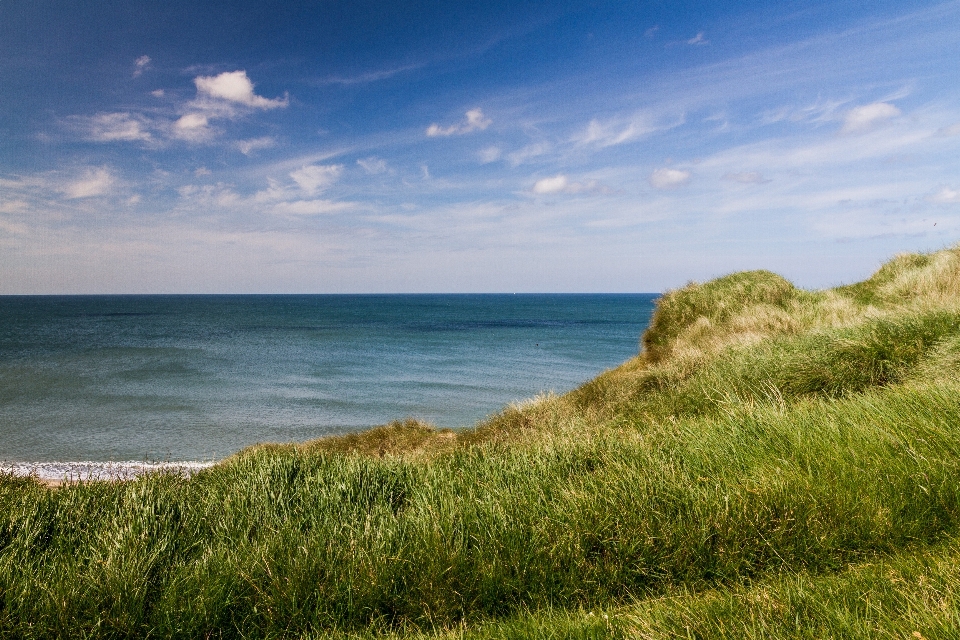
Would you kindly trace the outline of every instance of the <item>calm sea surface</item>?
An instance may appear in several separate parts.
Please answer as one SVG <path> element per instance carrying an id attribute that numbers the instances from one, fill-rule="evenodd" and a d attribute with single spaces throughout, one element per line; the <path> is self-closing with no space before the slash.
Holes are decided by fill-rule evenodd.
<path id="1" fill-rule="evenodd" d="M 468 426 L 508 404 L 545 391 L 564 392 L 638 353 L 638 338 L 648 323 L 655 295 L 375 295 L 235 296 L 0 296 L 0 461 L 193 461 L 218 459 L 256 442 L 299 441 L 363 428 L 410 416 L 448 427 Z"/>

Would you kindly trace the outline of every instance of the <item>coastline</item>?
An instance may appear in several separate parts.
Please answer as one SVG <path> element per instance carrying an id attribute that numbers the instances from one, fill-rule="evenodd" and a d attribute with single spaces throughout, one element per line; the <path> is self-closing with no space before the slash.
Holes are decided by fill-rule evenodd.
<path id="1" fill-rule="evenodd" d="M 22 477 L 34 477 L 44 484 L 53 487 L 81 481 L 106 481 L 131 480 L 148 473 L 161 472 L 178 474 L 185 477 L 214 465 L 216 461 L 151 462 L 141 461 L 98 462 L 94 461 L 20 462 L 0 461 L 0 474 L 9 474 Z"/>

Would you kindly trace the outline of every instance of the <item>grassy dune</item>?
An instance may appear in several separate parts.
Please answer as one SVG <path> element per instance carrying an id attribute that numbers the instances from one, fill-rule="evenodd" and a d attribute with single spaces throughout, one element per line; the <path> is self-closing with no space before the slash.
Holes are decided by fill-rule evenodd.
<path id="1" fill-rule="evenodd" d="M 506 409 L 472 429 L 455 433 L 408 420 L 338 439 L 251 448 L 188 480 L 160 474 L 125 483 L 85 483 L 52 490 L 29 478 L 0 478 L 0 635 L 15 637 L 571 637 L 716 638 L 816 637 L 960 638 L 960 268 L 960 249 L 897 257 L 863 283 L 822 291 L 802 291 L 769 272 L 744 272 L 666 293 L 661 299 L 639 356 L 562 396 L 542 396 Z"/>

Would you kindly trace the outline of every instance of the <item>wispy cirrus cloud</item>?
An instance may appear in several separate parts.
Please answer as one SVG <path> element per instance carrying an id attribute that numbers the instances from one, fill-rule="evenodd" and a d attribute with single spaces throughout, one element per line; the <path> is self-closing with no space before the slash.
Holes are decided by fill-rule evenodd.
<path id="1" fill-rule="evenodd" d="M 372 175 L 382 174 L 388 171 L 388 166 L 385 160 L 376 156 L 372 156 L 367 158 L 359 159 L 356 162 L 367 174 Z"/>
<path id="2" fill-rule="evenodd" d="M 101 142 L 134 141 L 148 142 L 153 140 L 153 136 L 149 130 L 154 124 L 146 117 L 130 112 L 114 112 L 112 113 L 100 113 L 90 117 L 78 116 L 71 116 L 65 119 L 66 128 L 74 130 L 83 138 L 90 141 Z"/>
<path id="3" fill-rule="evenodd" d="M 249 139 L 240 140 L 235 143 L 236 148 L 245 155 L 249 156 L 260 150 L 271 148 L 277 146 L 277 141 L 275 137 L 268 136 Z"/>
<path id="4" fill-rule="evenodd" d="M 602 121 L 598 119 L 592 119 L 582 131 L 574 135 L 571 141 L 577 145 L 590 145 L 600 148 L 609 147 L 636 141 L 644 136 L 655 132 L 669 130 L 684 124 L 685 119 L 682 114 L 671 117 L 659 117 L 643 112 L 637 112 L 628 117 L 617 117 Z"/>
<path id="5" fill-rule="evenodd" d="M 418 64 L 412 64 L 393 68 L 367 72 L 349 76 L 329 76 L 316 81 L 319 84 L 328 84 L 349 85 L 364 84 L 376 82 L 390 78 L 396 75 L 421 68 L 424 65 Z"/>
<path id="6" fill-rule="evenodd" d="M 722 176 L 723 180 L 740 183 L 741 184 L 761 184 L 770 182 L 770 179 L 766 178 L 759 172 L 729 172 Z"/>
<path id="7" fill-rule="evenodd" d="M 337 181 L 340 177 L 343 171 L 343 165 L 307 165 L 289 174 L 295 183 L 299 186 L 300 190 L 309 195 L 313 195 L 326 189 Z"/>
<path id="8" fill-rule="evenodd" d="M 78 200 L 95 197 L 112 195 L 116 193 L 121 181 L 110 167 L 105 165 L 81 167 L 59 171 L 52 171 L 4 179 L 0 177 L 0 186 L 5 192 L 6 200 L 16 197 L 18 202 L 53 202 L 60 199 L 67 200 Z"/>
<path id="9" fill-rule="evenodd" d="M 507 159 L 510 165 L 516 167 L 530 160 L 547 154 L 552 148 L 550 144 L 545 142 L 538 142 L 524 147 L 508 154 Z"/>
<path id="10" fill-rule="evenodd" d="M 496 161 L 501 158 L 503 151 L 499 146 L 489 146 L 477 152 L 477 156 L 482 164 L 488 164 Z"/>
<path id="11" fill-rule="evenodd" d="M 301 200 L 282 202 L 273 205 L 272 209 L 274 213 L 282 215 L 307 216 L 339 213 L 357 209 L 357 204 L 353 202 L 339 201 L 324 199 L 313 199 L 311 200 Z"/>
<path id="12" fill-rule="evenodd" d="M 134 78 L 141 76 L 149 67 L 151 60 L 150 56 L 142 55 L 136 59 L 134 64 L 135 66 L 133 73 Z"/>

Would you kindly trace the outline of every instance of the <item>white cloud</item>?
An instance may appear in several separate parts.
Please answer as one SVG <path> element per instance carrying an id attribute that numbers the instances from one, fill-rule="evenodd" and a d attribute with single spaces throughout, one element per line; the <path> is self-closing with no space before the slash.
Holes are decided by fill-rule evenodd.
<path id="1" fill-rule="evenodd" d="M 155 96 L 153 97 L 161 98 L 165 96 L 165 91 L 162 89 L 157 89 L 155 90 L 150 92 L 150 95 Z"/>
<path id="2" fill-rule="evenodd" d="M 9 214 L 25 212 L 29 208 L 29 204 L 24 200 L 0 200 L 0 213 L 4 213 Z"/>
<path id="3" fill-rule="evenodd" d="M 500 158 L 502 154 L 502 150 L 496 146 L 491 146 L 479 151 L 477 155 L 481 163 L 486 164 L 494 162 Z"/>
<path id="4" fill-rule="evenodd" d="M 855 107 L 846 113 L 841 133 L 848 134 L 862 133 L 868 131 L 901 114 L 900 109 L 890 103 L 882 102 L 877 102 L 871 104 Z"/>
<path id="5" fill-rule="evenodd" d="M 213 174 L 210 170 L 205 167 L 198 167 L 194 172 L 195 177 L 201 177 Z"/>
<path id="6" fill-rule="evenodd" d="M 359 159 L 356 161 L 357 165 L 364 169 L 365 172 L 372 175 L 383 173 L 387 171 L 387 163 L 382 159 L 372 156 L 364 159 Z"/>
<path id="7" fill-rule="evenodd" d="M 89 140 L 100 142 L 131 141 L 151 141 L 151 133 L 145 129 L 147 122 L 142 117 L 124 112 L 104 113 L 89 117 L 72 117 L 67 119 L 75 128 L 79 129 L 84 137 Z"/>
<path id="8" fill-rule="evenodd" d="M 705 45 L 710 42 L 704 38 L 704 32 L 697 32 L 697 35 L 689 39 L 685 42 L 689 45 Z"/>
<path id="9" fill-rule="evenodd" d="M 150 57 L 146 55 L 142 55 L 135 60 L 135 69 L 133 73 L 133 77 L 139 77 L 148 67 L 151 61 Z"/>
<path id="10" fill-rule="evenodd" d="M 316 199 L 314 200 L 301 200 L 289 202 L 282 202 L 274 205 L 273 210 L 275 213 L 287 215 L 317 215 L 338 213 L 356 208 L 356 204 L 351 202 L 338 202 L 330 200 Z"/>
<path id="11" fill-rule="evenodd" d="M 689 182 L 691 175 L 689 171 L 667 168 L 661 168 L 652 172 L 648 179 L 649 183 L 656 189 L 666 190 L 679 188 Z"/>
<path id="12" fill-rule="evenodd" d="M 203 114 L 202 113 L 187 113 L 174 122 L 173 127 L 173 135 L 177 138 L 193 142 L 199 142 L 207 140 L 213 136 L 214 131 L 209 125 L 209 117 Z"/>
<path id="13" fill-rule="evenodd" d="M 228 184 L 218 183 L 214 185 L 188 185 L 181 187 L 177 190 L 182 199 L 197 203 L 205 208 L 214 207 L 235 207 L 242 204 L 243 200 Z"/>
<path id="14" fill-rule="evenodd" d="M 560 174 L 554 177 L 541 179 L 534 184 L 533 188 L 533 192 L 539 194 L 550 194 L 564 191 L 567 187 L 569 182 L 567 176 Z"/>
<path id="15" fill-rule="evenodd" d="M 942 136 L 951 136 L 960 135 L 960 123 L 955 123 L 955 124 L 942 128 L 937 131 L 937 135 Z"/>
<path id="16" fill-rule="evenodd" d="M 106 195 L 111 191 L 116 180 L 106 168 L 99 168 L 87 170 L 82 178 L 67 183 L 61 186 L 59 190 L 69 199 L 78 199 Z"/>
<path id="17" fill-rule="evenodd" d="M 0 230 L 9 235 L 26 235 L 30 232 L 30 228 L 26 224 L 0 219 Z"/>
<path id="18" fill-rule="evenodd" d="M 801 107 L 790 105 L 784 106 L 763 112 L 760 117 L 761 124 L 772 124 L 785 121 L 794 122 L 804 122 L 823 123 L 836 121 L 838 110 L 849 102 L 849 100 L 826 99 L 818 97 L 814 102 Z"/>
<path id="19" fill-rule="evenodd" d="M 589 122 L 586 129 L 572 138 L 572 142 L 579 145 L 594 145 L 601 148 L 618 145 L 636 140 L 643 136 L 654 132 L 668 130 L 683 124 L 685 120 L 682 115 L 670 118 L 664 117 L 656 118 L 648 114 L 640 112 L 628 117 L 614 118 L 604 122 L 594 119 Z"/>
<path id="20" fill-rule="evenodd" d="M 761 184 L 771 181 L 758 172 L 740 172 L 738 173 L 727 173 L 722 176 L 722 179 L 729 181 L 745 184 Z"/>
<path id="21" fill-rule="evenodd" d="M 595 119 L 590 121 L 586 129 L 575 141 L 581 144 L 595 144 L 601 147 L 618 145 L 635 139 L 652 129 L 642 126 L 637 122 L 631 122 L 625 125 L 621 123 L 608 123 L 604 124 Z"/>
<path id="22" fill-rule="evenodd" d="M 344 85 L 363 84 L 379 81 L 407 71 L 418 69 L 423 65 L 408 65 L 384 70 L 368 72 L 354 76 L 345 77 L 341 76 L 330 76 L 319 81 L 320 84 L 340 84 Z"/>
<path id="23" fill-rule="evenodd" d="M 475 108 L 466 112 L 464 120 L 460 123 L 452 125 L 448 127 L 442 127 L 436 123 L 432 124 L 427 128 L 426 133 L 428 137 L 460 135 L 486 129 L 493 121 L 485 116 L 480 108 Z"/>
<path id="24" fill-rule="evenodd" d="M 193 79 L 199 93 L 217 99 L 240 104 L 249 107 L 259 109 L 270 109 L 288 106 L 288 97 L 269 99 L 255 94 L 253 84 L 247 75 L 245 69 L 231 72 L 225 72 L 215 76 L 199 76 Z"/>
<path id="25" fill-rule="evenodd" d="M 946 186 L 942 186 L 937 192 L 926 197 L 925 200 L 940 204 L 947 204 L 960 203 L 960 191 L 952 189 Z"/>
<path id="26" fill-rule="evenodd" d="M 545 178 L 536 181 L 532 188 L 533 193 L 542 195 L 562 193 L 574 194 L 588 192 L 605 193 L 610 191 L 608 188 L 602 185 L 595 180 L 590 180 L 586 182 L 571 182 L 565 174 L 559 174 L 553 177 Z"/>
<path id="27" fill-rule="evenodd" d="M 532 158 L 546 154 L 551 148 L 549 144 L 545 143 L 537 143 L 529 145 L 509 154 L 507 159 L 512 166 L 517 166 Z"/>
<path id="28" fill-rule="evenodd" d="M 312 195 L 327 188 L 338 180 L 343 170 L 343 165 L 306 165 L 300 169 L 289 174 L 305 194 Z"/>
<path id="29" fill-rule="evenodd" d="M 245 155 L 250 155 L 256 151 L 273 147 L 276 145 L 276 139 L 268 136 L 251 139 L 236 141 L 236 147 Z"/>

